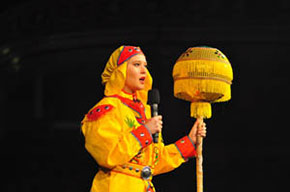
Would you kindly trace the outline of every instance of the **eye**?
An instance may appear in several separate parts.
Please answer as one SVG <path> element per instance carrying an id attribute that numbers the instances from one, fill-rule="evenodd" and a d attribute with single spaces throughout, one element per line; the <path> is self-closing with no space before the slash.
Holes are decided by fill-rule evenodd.
<path id="1" fill-rule="evenodd" d="M 140 63 L 135 63 L 133 64 L 135 67 L 139 67 L 140 65 Z"/>

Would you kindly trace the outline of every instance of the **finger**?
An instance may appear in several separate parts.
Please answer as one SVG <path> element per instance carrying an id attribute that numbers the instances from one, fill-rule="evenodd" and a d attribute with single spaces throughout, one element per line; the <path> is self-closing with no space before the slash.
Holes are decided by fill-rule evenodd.
<path id="1" fill-rule="evenodd" d="M 199 124 L 199 127 L 202 128 L 206 126 L 207 125 L 203 122 L 204 123 Z"/>
<path id="2" fill-rule="evenodd" d="M 197 129 L 201 130 L 205 130 L 206 129 L 206 125 L 204 124 L 203 124 Z"/>
<path id="3" fill-rule="evenodd" d="M 152 118 L 156 121 L 158 121 L 162 120 L 162 116 L 156 116 Z"/>
<path id="4" fill-rule="evenodd" d="M 206 134 L 206 130 L 201 130 L 197 132 L 199 133 L 197 134 Z"/>
<path id="5" fill-rule="evenodd" d="M 157 132 L 160 133 L 162 129 L 162 126 L 158 126 L 157 128 Z"/>
<path id="6" fill-rule="evenodd" d="M 192 129 L 198 129 L 200 123 L 198 122 L 201 120 L 197 119 L 194 124 L 193 123 Z"/>
<path id="7" fill-rule="evenodd" d="M 156 125 L 157 128 L 160 129 L 163 127 L 161 123 L 159 122 L 157 122 Z"/>
<path id="8" fill-rule="evenodd" d="M 195 123 L 198 125 L 196 126 L 200 126 L 203 122 L 201 119 L 197 119 Z"/>
<path id="9" fill-rule="evenodd" d="M 159 122 L 157 125 L 162 128 L 162 122 Z"/>
<path id="10" fill-rule="evenodd" d="M 204 137 L 206 136 L 206 133 L 200 133 L 197 135 Z"/>
<path id="11" fill-rule="evenodd" d="M 197 133 L 199 134 L 203 134 L 206 133 L 206 130 L 204 129 L 200 130 L 199 129 Z"/>
<path id="12" fill-rule="evenodd" d="M 199 129 L 202 127 L 203 123 L 204 122 L 197 121 L 196 123 L 198 124 L 196 125 L 198 130 Z"/>

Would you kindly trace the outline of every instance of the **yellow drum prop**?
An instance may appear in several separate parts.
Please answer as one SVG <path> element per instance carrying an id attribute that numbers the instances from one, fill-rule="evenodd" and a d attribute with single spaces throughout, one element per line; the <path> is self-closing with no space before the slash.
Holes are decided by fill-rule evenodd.
<path id="1" fill-rule="evenodd" d="M 230 63 L 226 56 L 222 52 L 215 48 L 201 46 L 203 47 L 192 47 L 187 49 L 178 59 L 175 64 L 173 69 L 174 89 L 174 96 L 181 99 L 191 102 L 191 117 L 197 118 L 203 121 L 203 118 L 210 118 L 212 114 L 211 109 L 211 103 L 228 101 L 231 97 L 231 86 L 233 78 L 233 71 Z M 203 190 L 202 146 L 202 137 L 198 137 L 197 142 L 196 172 L 197 180 L 197 192 L 202 192 Z"/>

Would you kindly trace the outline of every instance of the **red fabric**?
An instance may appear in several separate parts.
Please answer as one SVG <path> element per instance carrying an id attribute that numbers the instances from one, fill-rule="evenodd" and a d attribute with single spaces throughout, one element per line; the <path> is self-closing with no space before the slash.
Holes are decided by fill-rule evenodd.
<path id="1" fill-rule="evenodd" d="M 139 47 L 131 46 L 124 46 L 123 50 L 122 50 L 117 62 L 118 67 L 120 65 L 127 60 L 133 56 L 137 54 L 142 54 L 144 55 L 140 48 Z"/>
<path id="2" fill-rule="evenodd" d="M 152 189 L 154 188 L 148 187 L 146 190 L 146 192 L 156 192 Z"/>
<path id="3" fill-rule="evenodd" d="M 132 96 L 135 100 L 131 100 L 127 98 L 122 97 L 118 95 L 113 95 L 109 97 L 116 97 L 120 99 L 122 103 L 123 103 L 132 109 L 140 115 L 138 116 L 136 116 L 137 121 L 142 125 L 146 123 L 145 122 L 147 119 L 145 113 L 145 108 L 143 104 L 138 100 L 137 99 L 136 101 L 136 97 L 133 93 Z"/>
<path id="4" fill-rule="evenodd" d="M 153 184 L 148 182 L 148 186 L 145 188 L 145 192 L 155 192 L 155 188 L 154 188 Z"/>
<path id="5" fill-rule="evenodd" d="M 100 117 L 104 115 L 106 113 L 113 109 L 113 106 L 111 105 L 100 105 L 96 107 L 89 111 L 87 115 L 88 120 L 92 120 L 90 121 L 96 120 Z"/>
<path id="6" fill-rule="evenodd" d="M 152 142 L 152 138 L 151 134 L 145 126 L 142 125 L 140 126 L 136 129 L 130 132 L 136 137 L 136 138 L 139 142 L 142 148 L 143 148 L 151 144 Z"/>
<path id="7" fill-rule="evenodd" d="M 193 143 L 188 136 L 186 136 L 180 139 L 176 142 L 175 143 L 175 144 L 177 147 L 179 151 L 184 159 L 192 158 L 192 157 L 196 156 L 196 152 L 195 147 Z"/>

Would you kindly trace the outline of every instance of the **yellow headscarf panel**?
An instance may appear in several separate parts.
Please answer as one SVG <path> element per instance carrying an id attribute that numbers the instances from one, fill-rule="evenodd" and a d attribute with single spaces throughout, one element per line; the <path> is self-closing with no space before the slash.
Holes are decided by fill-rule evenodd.
<path id="1" fill-rule="evenodd" d="M 115 50 L 111 55 L 109 59 L 101 76 L 102 78 L 102 83 L 105 84 L 105 90 L 104 94 L 107 96 L 118 94 L 120 93 L 120 92 L 123 88 L 125 84 L 126 77 L 127 71 L 127 61 L 132 57 L 138 54 L 142 54 L 144 55 L 140 48 L 139 47 L 131 46 L 121 46 Z M 152 78 L 148 70 L 147 71 L 147 75 L 145 81 L 145 86 L 144 90 L 140 90 L 136 92 L 138 99 L 140 99 L 145 105 L 147 102 L 147 97 L 148 89 L 149 91 L 152 87 Z"/>

